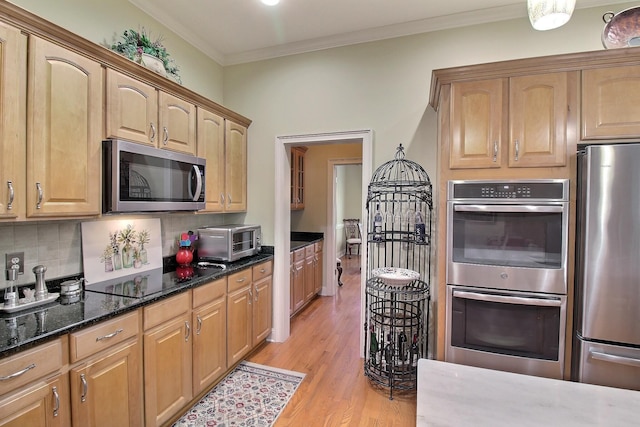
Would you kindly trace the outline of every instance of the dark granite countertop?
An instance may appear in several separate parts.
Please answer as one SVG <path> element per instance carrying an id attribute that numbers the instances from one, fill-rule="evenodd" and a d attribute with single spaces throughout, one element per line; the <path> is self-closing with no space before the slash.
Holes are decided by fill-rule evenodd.
<path id="1" fill-rule="evenodd" d="M 291 232 L 290 250 L 293 251 L 300 248 L 324 239 L 324 234 L 319 232 Z"/>
<path id="2" fill-rule="evenodd" d="M 230 263 L 225 263 L 226 269 L 205 269 L 193 267 L 193 276 L 186 280 L 181 278 L 185 275 L 185 271 L 176 270 L 172 265 L 165 266 L 165 272 L 160 272 L 156 280 L 162 282 L 153 284 L 158 290 L 146 296 L 134 297 L 119 296 L 89 291 L 84 291 L 77 302 L 65 305 L 58 300 L 44 306 L 17 312 L 0 314 L 0 358 L 13 354 L 71 332 L 76 331 L 161 300 L 262 262 L 273 258 L 273 247 L 264 247 L 260 254 Z M 50 292 L 56 292 L 55 286 L 46 282 Z"/>

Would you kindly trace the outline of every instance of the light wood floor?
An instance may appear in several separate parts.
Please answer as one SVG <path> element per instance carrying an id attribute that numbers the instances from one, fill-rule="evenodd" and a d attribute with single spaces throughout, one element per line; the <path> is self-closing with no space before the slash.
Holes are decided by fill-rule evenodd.
<path id="1" fill-rule="evenodd" d="M 318 426 L 415 426 L 416 410 L 415 392 L 394 391 L 393 400 L 389 400 L 389 390 L 372 384 L 363 374 L 363 361 L 360 357 L 359 336 L 363 326 L 360 321 L 361 312 L 359 258 L 353 255 L 351 259 L 343 258 L 343 287 L 339 288 L 336 297 L 318 297 L 301 313 L 292 320 L 290 337 L 285 343 L 268 343 L 248 359 L 253 362 L 304 373 L 306 377 L 276 423 L 276 427 L 291 426 L 313 427 Z"/>

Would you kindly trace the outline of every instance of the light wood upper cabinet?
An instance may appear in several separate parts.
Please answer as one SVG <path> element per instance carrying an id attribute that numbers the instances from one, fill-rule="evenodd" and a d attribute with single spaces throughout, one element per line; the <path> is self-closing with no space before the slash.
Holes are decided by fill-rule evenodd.
<path id="1" fill-rule="evenodd" d="M 225 179 L 225 123 L 222 117 L 203 108 L 197 108 L 197 157 L 206 158 L 206 169 L 205 196 L 206 205 L 204 210 L 208 212 L 222 212 L 224 209 Z"/>
<path id="2" fill-rule="evenodd" d="M 35 36 L 29 36 L 27 136 L 27 217 L 99 215 L 100 211 L 100 163 L 102 132 L 103 82 L 102 67 L 96 62 Z"/>
<path id="3" fill-rule="evenodd" d="M 450 161 L 449 165 L 450 169 L 463 168 L 497 168 L 501 166 L 501 153 L 504 135 L 503 123 L 506 101 L 503 97 L 507 90 L 507 79 L 495 79 L 491 80 L 455 83 L 451 87 L 451 101 L 450 120 L 451 128 Z"/>
<path id="4" fill-rule="evenodd" d="M 247 207 L 247 127 L 226 119 L 225 124 L 225 212 L 241 212 L 246 211 Z"/>
<path id="5" fill-rule="evenodd" d="M 452 84 L 450 127 L 451 140 L 449 169 L 519 167 L 553 167 L 566 165 L 567 159 L 566 147 L 568 134 L 568 110 L 577 106 L 577 100 L 569 98 L 571 93 L 568 81 L 568 73 L 552 73 L 538 75 L 456 83 Z"/>
<path id="6" fill-rule="evenodd" d="M 640 118 L 638 102 L 640 98 L 640 66 L 628 66 L 624 67 L 591 69 L 582 71 L 582 138 L 586 140 L 597 139 L 636 138 L 640 137 Z"/>
<path id="7" fill-rule="evenodd" d="M 195 105 L 155 88 L 140 81 L 110 69 L 107 69 L 107 96 L 106 121 L 107 137 L 124 139 L 156 147 L 189 154 L 196 154 L 196 109 Z"/>
<path id="8" fill-rule="evenodd" d="M 26 118 L 26 75 L 27 53 L 27 38 L 16 29 L 0 23 L 0 106 L 2 113 L 0 120 L 0 219 L 9 218 L 23 218 L 25 214 L 26 192 L 25 178 L 26 154 L 26 129 L 24 125 Z"/>

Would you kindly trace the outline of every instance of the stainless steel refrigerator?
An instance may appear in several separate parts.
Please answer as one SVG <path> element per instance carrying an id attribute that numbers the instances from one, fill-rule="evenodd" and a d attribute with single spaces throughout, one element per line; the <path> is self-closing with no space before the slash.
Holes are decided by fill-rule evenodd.
<path id="1" fill-rule="evenodd" d="M 588 145 L 578 156 L 577 233 L 575 307 L 575 330 L 572 364 L 573 379 L 582 382 L 631 389 L 640 390 L 640 144 Z"/>

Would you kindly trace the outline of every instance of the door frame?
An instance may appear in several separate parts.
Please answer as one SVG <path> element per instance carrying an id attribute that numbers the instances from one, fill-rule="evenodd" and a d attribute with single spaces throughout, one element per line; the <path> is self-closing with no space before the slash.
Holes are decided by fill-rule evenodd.
<path id="1" fill-rule="evenodd" d="M 291 230 L 290 205 L 290 187 L 291 183 L 290 170 L 290 147 L 296 145 L 318 145 L 332 143 L 353 143 L 358 142 L 362 144 L 362 206 L 364 218 L 368 182 L 372 172 L 373 131 L 370 129 L 308 134 L 275 136 L 275 210 L 274 233 L 274 266 L 273 277 L 274 281 L 273 298 L 273 327 L 270 341 L 283 342 L 290 336 L 290 318 L 289 314 L 290 296 L 290 234 Z M 325 278 L 334 277 L 335 263 L 335 222 L 334 229 L 329 233 L 323 229 L 325 237 L 333 242 L 333 246 L 328 241 L 329 250 L 324 252 L 324 257 L 323 261 Z M 364 302 L 364 276 L 361 275 L 361 295 Z M 361 259 L 362 264 L 366 259 L 366 245 L 362 245 L 363 249 Z M 361 320 L 364 325 L 364 310 L 361 310 Z M 362 345 L 364 338 L 362 330 L 360 340 Z M 366 221 L 363 221 L 363 227 L 366 227 Z"/>

